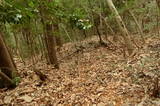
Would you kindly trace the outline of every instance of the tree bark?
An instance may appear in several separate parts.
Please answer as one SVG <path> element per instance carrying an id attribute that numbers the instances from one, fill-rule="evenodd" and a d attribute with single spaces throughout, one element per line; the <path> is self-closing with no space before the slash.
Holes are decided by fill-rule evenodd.
<path id="1" fill-rule="evenodd" d="M 137 26 L 138 30 L 141 35 L 141 40 L 142 38 L 143 43 L 145 43 L 145 40 L 143 36 L 144 36 L 144 34 L 140 25 L 137 20 L 137 19 L 134 14 L 131 10 L 128 10 L 132 17 L 133 17 L 134 21 Z"/>
<path id="2" fill-rule="evenodd" d="M 56 40 L 54 35 L 53 34 L 53 25 L 51 24 L 46 24 L 46 34 L 45 34 L 47 42 L 46 40 L 47 49 L 49 58 L 49 60 L 50 64 L 54 64 L 55 68 L 57 68 L 58 70 L 59 66 L 59 65 L 56 54 L 56 48 L 55 50 L 56 44 Z"/>
<path id="3" fill-rule="evenodd" d="M 13 77 L 15 77 L 16 72 L 16 68 L 12 60 L 12 59 L 11 55 L 10 55 L 5 43 L 2 36 L 2 33 L 0 33 L 0 68 L 1 70 L 8 78 L 13 79 Z M 6 84 L 6 82 L 5 80 L 3 84 L 1 84 L 0 85 L 4 85 L 5 82 Z"/>
<path id="4" fill-rule="evenodd" d="M 0 78 L 3 78 L 1 79 L 5 81 L 0 81 L 0 82 L 4 84 L 1 84 L 0 83 L 0 88 L 2 88 L 6 86 L 11 86 L 15 87 L 16 86 L 13 82 L 12 79 L 10 79 L 7 75 L 2 72 L 1 71 L 0 69 Z M 4 82 L 5 82 L 6 83 L 4 83 Z"/>
<path id="5" fill-rule="evenodd" d="M 56 42 L 56 46 L 62 47 L 63 43 L 62 45 L 62 39 L 59 33 L 59 29 L 58 24 L 55 24 L 53 25 L 54 31 L 57 35 L 55 36 Z"/>
<path id="6" fill-rule="evenodd" d="M 159 23 L 160 17 L 159 19 L 160 15 L 160 0 L 156 0 L 157 5 L 159 12 L 159 14 L 157 16 L 157 23 L 158 31 L 158 35 L 160 35 Z"/>
<path id="7" fill-rule="evenodd" d="M 131 39 L 130 39 L 128 31 L 122 19 L 114 5 L 112 1 L 113 0 L 107 0 L 107 3 L 109 7 L 113 14 L 114 13 L 115 14 L 115 18 L 118 24 L 120 29 L 121 29 L 122 35 L 125 42 L 125 45 L 127 49 L 129 55 L 131 55 L 133 53 L 134 49 L 132 42 L 131 44 Z"/>
<path id="8" fill-rule="evenodd" d="M 56 40 L 55 36 L 53 32 L 54 31 L 57 29 L 55 27 L 55 30 L 52 22 L 53 17 L 50 16 L 47 9 L 48 9 L 47 7 L 43 6 L 43 3 L 41 2 L 39 3 L 42 3 L 39 8 L 41 17 L 41 21 L 43 25 L 44 31 L 45 46 L 48 54 L 47 54 L 46 58 L 49 63 L 49 64 L 53 64 L 55 68 L 59 69 L 59 65 L 56 53 Z M 48 0 L 48 4 L 49 3 L 53 0 Z"/>
<path id="9" fill-rule="evenodd" d="M 12 61 L 11 57 L 7 49 L 6 44 L 5 45 L 1 32 L 0 34 L 0 61 L 1 59 L 0 63 L 0 67 L 3 73 L 5 73 L 8 77 L 12 78 L 13 76 L 12 75 L 15 70 L 16 72 L 16 67 L 15 67 L 13 62 Z"/>
<path id="10" fill-rule="evenodd" d="M 157 5 L 160 11 L 160 0 L 156 0 Z"/>

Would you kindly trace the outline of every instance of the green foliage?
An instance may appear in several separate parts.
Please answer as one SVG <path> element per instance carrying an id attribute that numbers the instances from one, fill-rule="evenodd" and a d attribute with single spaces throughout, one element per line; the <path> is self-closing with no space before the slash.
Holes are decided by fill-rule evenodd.
<path id="1" fill-rule="evenodd" d="M 21 30 L 25 27 L 23 26 L 27 27 L 32 30 L 31 31 L 31 35 L 34 39 L 35 45 L 33 45 L 34 50 L 38 48 L 42 49 L 42 43 L 37 43 L 40 38 L 39 34 L 40 35 L 42 35 L 44 30 L 43 27 L 42 18 L 44 18 L 44 23 L 55 24 L 61 27 L 63 24 L 63 28 L 60 29 L 61 32 L 55 32 L 52 34 L 60 36 L 60 34 L 62 35 L 65 40 L 69 38 L 68 35 L 72 38 L 76 38 L 78 34 L 74 34 L 74 30 L 78 30 L 78 31 L 82 32 L 82 30 L 92 29 L 95 24 L 92 24 L 96 22 L 98 26 L 100 21 L 99 16 L 100 14 L 106 19 L 108 23 L 115 32 L 119 32 L 119 30 L 115 21 L 114 15 L 110 10 L 107 5 L 107 4 L 106 0 L 51 0 L 47 1 L 37 0 L 2 0 L 2 2 L 0 5 L 0 23 L 5 23 L 2 25 L 6 26 L 6 24 L 8 26 L 5 31 L 4 29 L 6 40 L 10 47 L 16 47 L 15 44 L 13 37 L 13 31 L 17 37 L 18 35 L 18 39 L 22 39 Z M 155 5 L 154 3 L 149 3 L 148 4 L 146 0 L 138 1 L 140 0 L 113 0 L 115 6 L 125 22 L 127 26 L 128 29 L 131 25 L 132 27 L 131 31 L 136 30 L 135 25 L 133 21 L 133 19 L 128 12 L 129 8 L 135 15 L 135 16 L 138 20 L 142 20 L 143 16 L 145 18 L 149 16 L 150 19 L 151 17 L 153 22 L 149 22 L 148 24 L 144 26 L 143 30 L 151 28 L 154 28 L 156 24 L 155 16 L 156 12 Z M 28 46 L 23 39 L 18 41 L 19 45 L 20 45 L 22 50 L 20 50 L 22 57 L 28 57 L 28 54 L 32 51 L 30 51 Z M 93 30 L 88 30 L 90 31 L 86 31 L 89 36 L 88 32 Z M 142 6 L 145 5 L 144 7 Z M 37 25 L 34 24 L 36 23 Z"/>
<path id="2" fill-rule="evenodd" d="M 20 13 L 20 11 L 19 11 L 14 7 L 11 5 L 7 3 L 4 3 L 0 5 L 0 22 L 3 23 L 7 23 L 5 22 L 12 23 L 10 22 L 14 23 L 17 23 L 21 20 L 22 16 Z"/>
<path id="3" fill-rule="evenodd" d="M 15 77 L 12 81 L 13 84 L 17 86 L 20 82 L 21 80 L 21 78 L 19 77 Z"/>
<path id="4" fill-rule="evenodd" d="M 9 0 L 5 0 L 1 3 L 0 8 L 0 22 L 3 23 L 7 23 L 5 22 L 10 23 L 18 24 L 21 23 L 26 23 L 31 19 L 35 17 L 35 16 L 38 12 L 39 11 L 35 8 L 37 7 L 36 2 L 30 1 L 23 1 Z"/>
<path id="5" fill-rule="evenodd" d="M 75 9 L 77 10 L 73 11 L 73 13 L 69 15 L 69 22 L 72 27 L 76 27 L 76 28 L 85 30 L 91 28 L 92 26 L 92 25 L 89 19 L 88 20 L 86 16 L 88 15 L 85 13 L 86 12 L 81 9 Z"/>
<path id="6" fill-rule="evenodd" d="M 86 30 L 91 28 L 92 26 L 92 25 L 88 19 L 84 20 L 86 19 L 81 20 L 83 19 L 79 19 L 77 23 L 76 21 L 76 26 L 79 30 L 80 29 Z"/>

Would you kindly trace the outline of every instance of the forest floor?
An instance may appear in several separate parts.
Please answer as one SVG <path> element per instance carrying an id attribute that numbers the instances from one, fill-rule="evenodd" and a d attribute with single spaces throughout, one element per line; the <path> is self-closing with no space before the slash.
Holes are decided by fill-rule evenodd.
<path id="1" fill-rule="evenodd" d="M 42 60 L 36 61 L 36 64 L 32 64 L 30 60 L 27 60 L 25 66 L 19 58 L 15 58 L 16 64 L 21 77 L 21 83 L 15 89 L 11 90 L 1 89 L 0 92 L 0 105 L 29 106 L 136 106 L 160 106 L 160 99 L 158 96 L 157 98 L 153 97 L 153 92 L 155 88 L 156 80 L 155 82 L 156 77 L 160 74 L 160 39 L 155 37 L 148 37 L 145 44 L 142 49 L 136 50 L 135 55 L 129 58 L 124 58 L 124 56 L 121 47 L 116 47 L 110 44 L 105 47 L 99 45 L 96 37 L 84 41 L 64 44 L 64 45 L 58 53 L 59 60 L 60 64 L 60 69 L 58 70 L 51 66 L 46 64 L 46 62 Z M 33 70 L 38 70 L 42 72 L 47 76 L 47 80 L 43 82 L 38 77 Z"/>

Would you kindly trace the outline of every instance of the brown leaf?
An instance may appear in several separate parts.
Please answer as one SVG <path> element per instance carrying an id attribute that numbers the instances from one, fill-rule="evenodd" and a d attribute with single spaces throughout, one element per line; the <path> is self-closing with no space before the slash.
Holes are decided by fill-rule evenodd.
<path id="1" fill-rule="evenodd" d="M 26 102 L 31 102 L 33 99 L 34 98 L 27 95 L 25 95 L 19 98 L 20 99 L 21 99 L 25 101 Z"/>
<path id="2" fill-rule="evenodd" d="M 13 98 L 10 96 L 5 96 L 4 99 L 4 103 L 6 104 L 10 104 Z"/>

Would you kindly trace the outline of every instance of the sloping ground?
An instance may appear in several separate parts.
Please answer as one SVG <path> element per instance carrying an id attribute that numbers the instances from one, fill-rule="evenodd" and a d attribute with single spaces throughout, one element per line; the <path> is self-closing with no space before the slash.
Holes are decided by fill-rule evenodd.
<path id="1" fill-rule="evenodd" d="M 61 63 L 59 71 L 53 68 L 53 67 L 46 64 L 45 61 L 37 61 L 34 67 L 29 60 L 27 61 L 25 66 L 19 59 L 15 59 L 20 73 L 22 78 L 21 82 L 17 88 L 13 90 L 0 90 L 0 105 L 6 105 L 23 106 L 21 105 L 30 106 L 81 106 L 133 106 L 137 105 L 142 106 L 160 106 L 160 98 L 156 98 L 152 97 L 152 92 L 154 88 L 155 79 L 160 73 L 160 41 L 155 38 L 151 38 L 147 40 L 147 43 L 142 50 L 137 51 L 135 56 L 128 59 L 124 59 L 122 51 L 120 48 L 110 45 L 106 47 L 99 46 L 96 42 L 97 42 L 94 37 L 92 40 L 88 40 L 75 44 L 71 43 L 65 44 L 59 53 L 58 56 Z M 48 78 L 45 82 L 41 82 L 32 69 L 32 67 L 46 74 Z"/>

